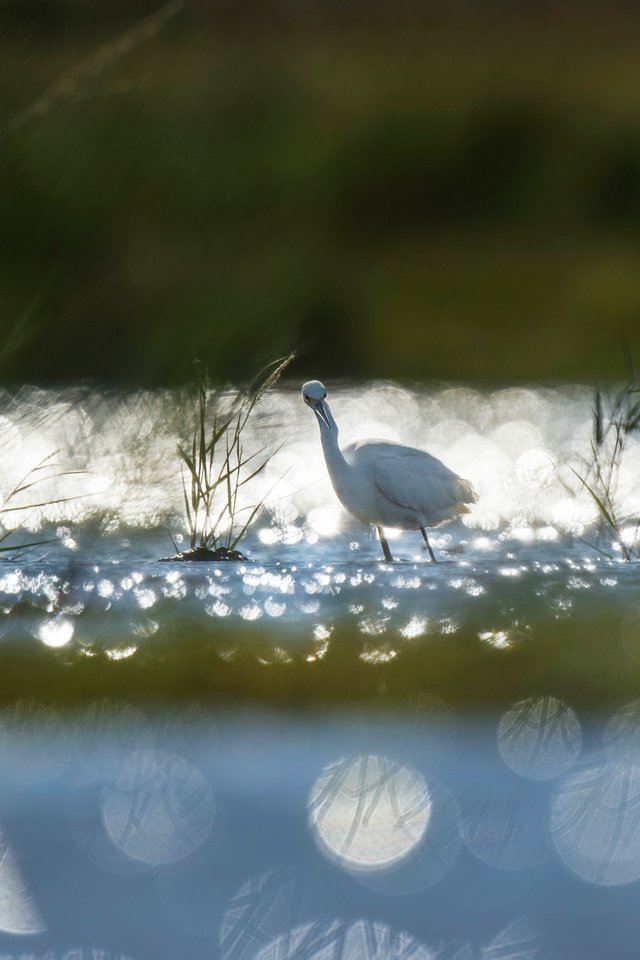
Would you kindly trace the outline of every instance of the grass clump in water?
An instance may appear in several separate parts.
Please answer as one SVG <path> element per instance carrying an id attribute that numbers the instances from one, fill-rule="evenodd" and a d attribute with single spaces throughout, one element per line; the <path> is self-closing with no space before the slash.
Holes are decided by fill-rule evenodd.
<path id="1" fill-rule="evenodd" d="M 15 559 L 28 549 L 49 544 L 55 542 L 56 538 L 43 539 L 24 542 L 11 542 L 12 537 L 16 536 L 17 528 L 7 523 L 9 515 L 43 508 L 77 499 L 74 497 L 59 497 L 41 500 L 36 497 L 34 502 L 20 503 L 21 494 L 57 478 L 84 472 L 82 471 L 65 469 L 53 460 L 60 451 L 56 450 L 46 456 L 23 476 L 2 498 L 2 506 L 0 506 L 0 554 L 9 554 L 11 559 Z"/>
<path id="2" fill-rule="evenodd" d="M 247 390 L 241 391 L 232 399 L 230 409 L 222 410 L 223 398 L 213 390 L 206 369 L 199 365 L 195 422 L 190 446 L 178 445 L 178 455 L 180 459 L 185 513 L 191 549 L 235 551 L 263 504 L 270 491 L 255 504 L 247 508 L 239 504 L 241 489 L 263 471 L 273 455 L 266 445 L 247 455 L 244 448 L 243 435 L 259 401 L 270 391 L 294 357 L 294 353 L 266 367 Z"/>
<path id="3" fill-rule="evenodd" d="M 604 396 L 598 387 L 595 392 L 592 410 L 592 434 L 590 442 L 591 458 L 582 457 L 578 466 L 569 468 L 597 509 L 600 522 L 600 531 L 620 552 L 625 561 L 640 560 L 640 510 L 629 511 L 624 505 L 621 493 L 622 472 L 635 438 L 640 439 L 640 377 L 629 362 L 629 373 L 627 383 L 612 397 Z M 595 547 L 608 556 L 605 550 Z"/>

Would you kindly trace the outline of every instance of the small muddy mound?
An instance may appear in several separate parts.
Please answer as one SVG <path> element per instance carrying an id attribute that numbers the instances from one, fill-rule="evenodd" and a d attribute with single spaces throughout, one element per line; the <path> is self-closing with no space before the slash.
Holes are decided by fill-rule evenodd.
<path id="1" fill-rule="evenodd" d="M 224 547 L 220 547 L 214 550 L 202 547 L 196 547 L 171 556 L 160 558 L 158 562 L 190 562 L 233 561 L 246 561 L 249 559 L 238 551 Z"/>

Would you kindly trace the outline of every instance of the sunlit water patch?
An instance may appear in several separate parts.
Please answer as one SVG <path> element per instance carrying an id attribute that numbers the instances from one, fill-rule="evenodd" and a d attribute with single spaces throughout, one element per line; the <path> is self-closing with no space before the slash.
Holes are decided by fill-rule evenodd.
<path id="1" fill-rule="evenodd" d="M 605 610 L 621 622 L 615 627 L 627 657 L 634 662 L 640 657 L 640 620 L 635 618 L 640 572 L 636 565 L 604 560 L 468 560 L 437 564 L 425 563 L 386 564 L 380 561 L 336 563 L 277 563 L 161 564 L 151 561 L 132 563 L 128 558 L 95 563 L 80 557 L 64 564 L 30 557 L 0 563 L 0 636 L 10 641 L 27 640 L 53 652 L 80 651 L 89 656 L 99 651 L 114 663 L 134 659 L 151 650 L 168 629 L 180 634 L 187 622 L 191 628 L 225 639 L 230 651 L 242 632 L 274 638 L 271 650 L 264 653 L 265 662 L 286 662 L 292 651 L 304 649 L 308 664 L 320 662 L 332 644 L 332 636 L 337 627 L 349 629 L 363 664 L 384 665 L 434 638 L 472 633 L 478 645 L 506 653 L 533 641 L 537 624 L 583 623 L 588 632 Z M 523 715 L 505 719 L 503 747 L 515 767 L 530 764 L 532 778 L 545 777 L 544 764 L 562 763 L 562 749 L 571 749 L 571 717 L 555 716 L 553 706 L 536 704 L 520 708 Z M 537 746 L 535 724 L 548 724 Z"/>
<path id="2" fill-rule="evenodd" d="M 0 396 L 0 442 L 6 451 L 0 485 L 1 519 L 16 544 L 54 538 L 39 550 L 55 557 L 78 552 L 100 558 L 107 555 L 155 558 L 172 550 L 168 532 L 186 546 L 181 462 L 175 446 L 191 437 L 194 401 L 188 390 L 122 393 L 86 388 L 49 389 L 23 388 L 19 393 Z M 578 457 L 589 457 L 592 432 L 591 392 L 584 387 L 514 388 L 488 392 L 456 387 L 409 388 L 390 383 L 374 383 L 358 387 L 338 386 L 329 393 L 343 445 L 368 436 L 388 439 L 427 449 L 473 483 L 480 499 L 462 525 L 433 532 L 433 546 L 440 558 L 583 555 L 582 537 L 589 539 L 599 509 L 572 472 Z M 246 541 L 246 552 L 261 562 L 336 561 L 377 558 L 381 553 L 369 530 L 347 516 L 334 496 L 323 459 L 316 420 L 302 402 L 298 390 L 279 386 L 260 403 L 242 436 L 246 457 L 264 448 L 273 454 L 265 469 L 239 490 L 238 517 L 241 522 L 255 503 L 266 502 Z M 640 443 L 629 437 L 618 483 L 618 508 L 621 518 L 639 512 Z M 388 533 L 395 556 L 409 560 L 424 560 L 420 535 Z M 632 528 L 622 534 L 633 538 Z"/>
<path id="3" fill-rule="evenodd" d="M 385 382 L 359 387 L 338 387 L 330 393 L 343 444 L 368 434 L 425 447 L 473 483 L 480 499 L 462 521 L 431 531 L 431 542 L 441 564 L 430 564 L 419 533 L 386 531 L 397 563 L 384 564 L 376 534 L 343 511 L 329 483 L 315 421 L 296 390 L 279 387 L 259 405 L 245 432 L 246 457 L 265 447 L 274 452 L 266 467 L 239 491 L 238 516 L 240 524 L 257 502 L 265 501 L 241 544 L 247 563 L 159 565 L 159 558 L 189 544 L 184 513 L 183 473 L 176 446 L 192 430 L 193 400 L 188 391 L 112 392 L 86 388 L 51 390 L 24 388 L 16 396 L 3 395 L 0 410 L 1 435 L 10 450 L 0 480 L 0 520 L 6 531 L 0 554 L 0 631 L 6 636 L 22 632 L 52 649 L 73 648 L 104 632 L 119 636 L 108 652 L 113 661 L 133 657 L 166 622 L 186 617 L 203 622 L 249 625 L 277 633 L 296 623 L 319 640 L 328 640 L 336 621 L 350 621 L 363 639 L 362 657 L 379 664 L 397 655 L 401 643 L 473 622 L 483 643 L 506 650 L 524 635 L 528 613 L 544 607 L 551 618 L 561 618 L 613 591 L 625 604 L 635 581 L 630 564 L 622 564 L 621 546 L 601 536 L 595 526 L 594 502 L 570 468 L 588 453 L 591 440 L 591 398 L 587 388 L 503 389 L 492 393 L 454 387 L 409 388 Z M 636 509 L 640 448 L 631 438 L 621 467 L 617 497 L 621 517 Z M 622 531 L 630 543 L 634 532 Z"/>

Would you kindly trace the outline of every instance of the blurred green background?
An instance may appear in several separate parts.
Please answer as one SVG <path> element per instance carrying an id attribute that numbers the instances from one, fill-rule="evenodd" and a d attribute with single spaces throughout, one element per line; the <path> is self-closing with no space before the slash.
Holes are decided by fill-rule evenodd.
<path id="1" fill-rule="evenodd" d="M 216 379 L 242 379 L 265 361 L 296 347 L 299 376 L 465 379 L 482 382 L 546 379 L 595 379 L 621 374 L 620 343 L 636 338 L 640 315 L 640 7 L 616 3 L 435 2 L 415 0 L 177 0 L 167 6 L 147 0 L 0 0 L 0 377 L 6 382 L 98 378 L 132 384 L 177 383 L 193 376 L 192 359 L 203 359 Z"/>

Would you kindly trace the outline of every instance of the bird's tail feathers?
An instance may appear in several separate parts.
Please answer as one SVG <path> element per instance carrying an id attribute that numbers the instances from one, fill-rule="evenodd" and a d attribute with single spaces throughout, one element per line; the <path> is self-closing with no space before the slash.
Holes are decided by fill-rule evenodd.
<path id="1" fill-rule="evenodd" d="M 460 478 L 458 481 L 459 494 L 460 500 L 464 503 L 474 503 L 478 502 L 479 498 L 471 483 L 467 480 Z M 468 508 L 465 508 L 464 512 L 468 512 Z"/>

